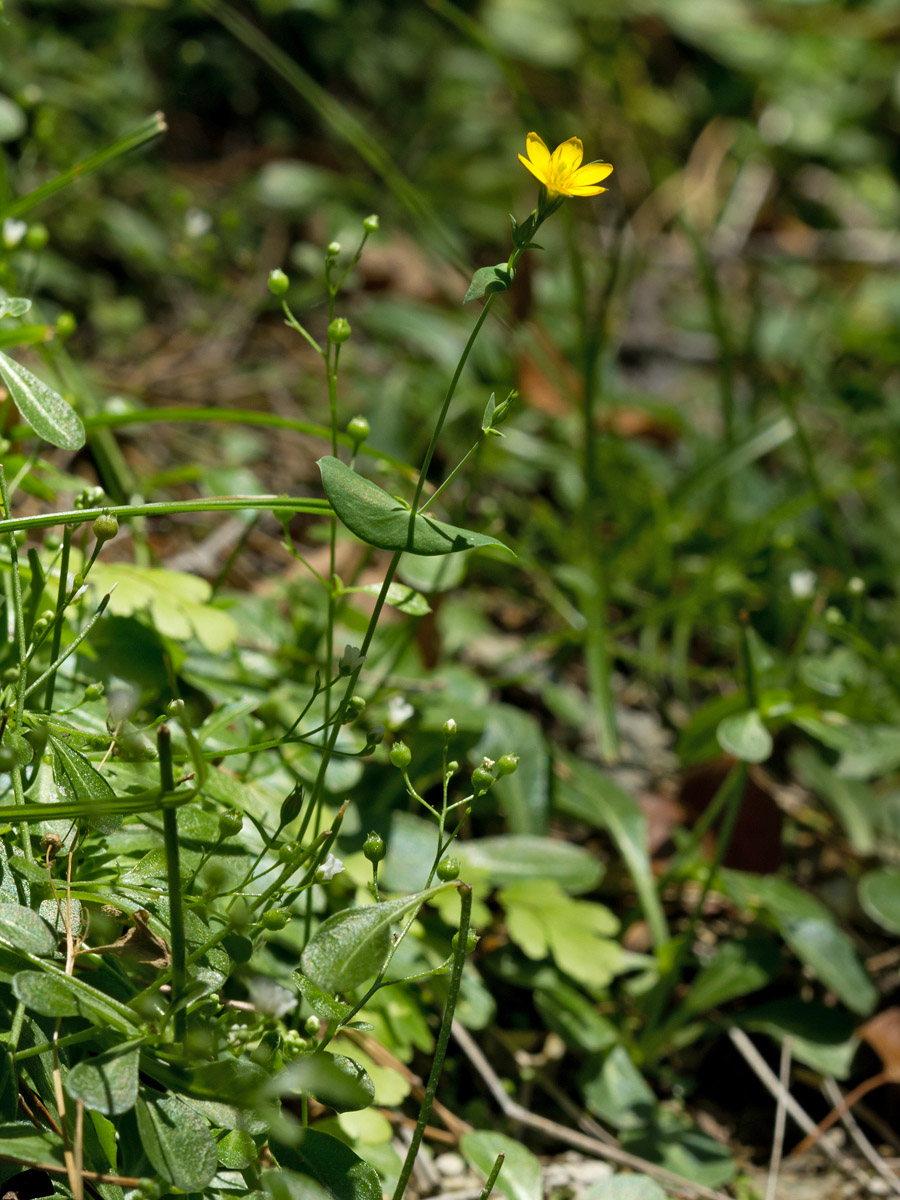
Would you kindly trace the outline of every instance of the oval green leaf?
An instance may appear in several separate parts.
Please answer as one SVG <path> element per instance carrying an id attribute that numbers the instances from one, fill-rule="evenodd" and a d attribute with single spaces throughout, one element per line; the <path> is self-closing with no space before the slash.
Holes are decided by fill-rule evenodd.
<path id="1" fill-rule="evenodd" d="M 139 1049 L 135 1047 L 124 1052 L 119 1047 L 92 1058 L 83 1060 L 72 1068 L 66 1078 L 66 1089 L 72 1097 L 83 1102 L 88 1109 L 110 1117 L 121 1115 L 133 1108 L 136 1102 L 138 1091 Z"/>
<path id="2" fill-rule="evenodd" d="M 34 911 L 18 904 L 2 903 L 0 907 L 0 936 L 11 945 L 32 954 L 44 957 L 52 956 L 57 949 L 58 937 L 48 924 Z"/>
<path id="3" fill-rule="evenodd" d="M 375 1169 L 360 1158 L 344 1143 L 320 1131 L 307 1128 L 297 1143 L 290 1145 L 273 1136 L 269 1144 L 283 1172 L 266 1172 L 263 1176 L 264 1186 L 276 1200 L 300 1195 L 318 1200 L 382 1200 L 382 1187 Z M 292 1175 L 299 1183 L 308 1185 L 296 1189 L 280 1186 L 283 1175 Z"/>
<path id="4" fill-rule="evenodd" d="M 512 283 L 515 273 L 506 262 L 476 269 L 465 296 L 463 303 L 486 296 L 492 293 L 508 290 Z"/>
<path id="5" fill-rule="evenodd" d="M 496 539 L 438 521 L 427 515 L 420 515 L 415 518 L 410 539 L 410 510 L 374 483 L 366 479 L 332 456 L 326 456 L 318 461 L 325 493 L 336 514 L 345 526 L 365 543 L 378 548 L 394 551 L 408 550 L 424 556 L 442 555 L 467 549 L 490 546 L 509 549 Z"/>
<path id="6" fill-rule="evenodd" d="M 719 744 L 724 751 L 742 761 L 756 763 L 767 761 L 772 752 L 773 744 L 771 735 L 763 723 L 759 711 L 754 708 L 743 713 L 723 719 L 717 727 L 717 737 Z"/>
<path id="7" fill-rule="evenodd" d="M 101 833 L 112 833 L 122 825 L 123 817 L 115 812 L 103 811 L 116 804 L 117 798 L 112 787 L 83 754 L 62 740 L 51 736 L 49 740 L 53 749 L 53 778 L 63 801 L 80 803 L 85 806 L 84 814 L 89 823 Z M 52 809 L 47 815 L 52 817 Z"/>
<path id="8" fill-rule="evenodd" d="M 185 1192 L 201 1191 L 216 1174 L 218 1159 L 217 1147 L 207 1123 L 195 1112 L 173 1096 L 147 1100 L 139 1098 L 136 1109 L 137 1123 L 143 1149 L 151 1164 L 166 1181 Z"/>
<path id="9" fill-rule="evenodd" d="M 23 419 L 40 438 L 58 448 L 72 450 L 80 449 L 86 441 L 85 429 L 78 415 L 62 397 L 30 372 L 4 354 L 0 353 L 0 376 L 8 389 Z"/>
<path id="10" fill-rule="evenodd" d="M 348 910 L 335 914 L 324 921 L 307 944 L 301 957 L 301 971 L 325 992 L 342 992 L 361 984 L 376 974 L 383 964 L 389 948 L 393 925 L 448 885 L 443 885 L 406 897 Z"/>
<path id="11" fill-rule="evenodd" d="M 541 1166 L 536 1156 L 514 1139 L 498 1133 L 477 1131 L 463 1135 L 459 1146 L 466 1160 L 487 1178 L 499 1154 L 503 1153 L 505 1157 L 495 1187 L 510 1200 L 540 1200 L 543 1194 Z"/>
<path id="12" fill-rule="evenodd" d="M 867 873 L 859 882 L 859 900 L 866 914 L 885 929 L 894 934 L 900 934 L 900 870 L 883 869 Z"/>
<path id="13" fill-rule="evenodd" d="M 567 892 L 578 893 L 592 890 L 602 877 L 603 867 L 586 848 L 555 839 L 525 835 L 509 835 L 474 839 L 457 845 L 456 852 L 466 870 L 484 872 L 495 886 L 506 886 L 517 882 L 537 879 L 552 880 Z"/>

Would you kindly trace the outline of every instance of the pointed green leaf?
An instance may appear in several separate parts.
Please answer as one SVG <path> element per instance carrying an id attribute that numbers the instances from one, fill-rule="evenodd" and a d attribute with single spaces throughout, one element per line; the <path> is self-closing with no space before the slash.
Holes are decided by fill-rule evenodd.
<path id="1" fill-rule="evenodd" d="M 350 1006 L 334 998 L 298 970 L 294 970 L 292 977 L 300 992 L 306 1000 L 315 1015 L 326 1020 L 341 1020 L 350 1013 Z"/>
<path id="2" fill-rule="evenodd" d="M 294 1091 L 305 1093 L 338 1112 L 357 1111 L 368 1107 L 373 1103 L 375 1089 L 371 1078 L 360 1064 L 343 1055 L 322 1051 L 312 1055 L 299 1058 L 287 1070 L 285 1083 Z"/>
<path id="3" fill-rule="evenodd" d="M 216 1173 L 218 1160 L 217 1148 L 208 1125 L 197 1113 L 172 1095 L 148 1100 L 139 1097 L 136 1110 L 137 1124 L 143 1149 L 151 1164 L 166 1181 L 186 1192 L 195 1192 L 203 1190 Z"/>
<path id="4" fill-rule="evenodd" d="M 476 270 L 466 293 L 463 303 L 467 303 L 472 300 L 482 298 L 489 294 L 508 290 L 512 284 L 515 272 L 505 262 Z"/>
<path id="5" fill-rule="evenodd" d="M 88 1059 L 84 1059 L 71 1069 L 66 1078 L 66 1089 L 72 1097 L 83 1102 L 88 1109 L 110 1117 L 120 1115 L 134 1107 L 138 1093 L 139 1049 L 134 1045 L 130 1050 L 115 1049 Z"/>
<path id="6" fill-rule="evenodd" d="M 61 449 L 77 450 L 84 445 L 86 438 L 85 430 L 80 418 L 63 398 L 25 368 L 5 355 L 0 353 L 0 376 L 8 389 L 24 421 L 44 440 Z"/>
<path id="7" fill-rule="evenodd" d="M 390 946 L 392 926 L 448 885 L 441 885 L 411 896 L 343 911 L 328 918 L 318 929 L 308 943 L 301 956 L 301 970 L 326 992 L 342 992 L 361 984 L 376 974 L 383 964 Z"/>
<path id="8" fill-rule="evenodd" d="M 43 970 L 20 971 L 13 977 L 12 992 L 29 1009 L 42 1015 L 55 1017 L 80 1016 L 92 1021 L 100 1021 L 124 1032 L 133 1033 L 140 1027 L 136 1013 L 124 1004 L 75 976 L 68 975 L 61 969 L 45 962 Z"/>
<path id="9" fill-rule="evenodd" d="M 858 889 L 860 902 L 867 915 L 892 934 L 900 934 L 900 871 L 893 869 L 882 869 L 868 873 L 860 879 Z"/>
<path id="10" fill-rule="evenodd" d="M 50 741 L 54 752 L 53 763 L 53 778 L 62 800 L 84 804 L 86 820 L 101 833 L 111 833 L 120 827 L 123 819 L 121 815 L 108 812 L 92 812 L 97 805 L 104 806 L 115 805 L 117 798 L 111 786 L 83 754 L 61 739 L 50 736 Z M 53 816 L 51 808 L 47 817 Z"/>
<path id="11" fill-rule="evenodd" d="M 410 540 L 410 511 L 385 491 L 332 456 L 325 456 L 318 462 L 326 495 L 336 514 L 347 528 L 363 541 L 377 548 L 395 551 L 409 550 L 420 555 L 440 555 L 471 548 L 491 546 L 509 549 L 496 539 L 438 521 L 427 515 L 418 515 L 413 522 L 413 535 Z"/>

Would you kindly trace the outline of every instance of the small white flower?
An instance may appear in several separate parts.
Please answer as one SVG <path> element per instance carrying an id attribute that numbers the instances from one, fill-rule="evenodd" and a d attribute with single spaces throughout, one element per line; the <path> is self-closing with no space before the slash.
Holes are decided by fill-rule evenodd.
<path id="1" fill-rule="evenodd" d="M 257 976 L 248 983 L 248 991 L 251 1001 L 258 1012 L 266 1014 L 276 1018 L 281 1018 L 296 1008 L 298 1001 L 291 991 L 265 976 Z"/>
<path id="2" fill-rule="evenodd" d="M 329 853 L 324 861 L 317 870 L 316 875 L 316 879 L 320 882 L 328 882 L 344 870 L 344 863 L 333 854 Z"/>
<path id="3" fill-rule="evenodd" d="M 408 720 L 413 716 L 415 711 L 412 705 L 402 695 L 396 695 L 390 698 L 388 706 L 388 725 L 390 729 L 397 730 Z"/>
<path id="4" fill-rule="evenodd" d="M 185 212 L 184 225 L 185 233 L 190 238 L 200 238 L 210 231 L 212 227 L 212 219 L 208 213 L 196 207 L 191 207 Z"/>
<path id="5" fill-rule="evenodd" d="M 3 244 L 6 248 L 11 249 L 17 246 L 25 236 L 28 230 L 27 222 L 14 218 L 7 218 L 2 225 L 2 238 Z"/>
<path id="6" fill-rule="evenodd" d="M 789 577 L 790 590 L 795 599 L 808 599 L 814 595 L 817 580 L 816 574 L 808 569 L 799 569 L 792 572 Z"/>

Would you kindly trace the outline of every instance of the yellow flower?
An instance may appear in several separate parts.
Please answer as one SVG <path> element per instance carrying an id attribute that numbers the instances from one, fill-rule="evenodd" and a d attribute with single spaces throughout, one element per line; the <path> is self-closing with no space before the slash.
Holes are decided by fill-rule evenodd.
<path id="1" fill-rule="evenodd" d="M 562 143 L 551 153 L 541 137 L 534 131 L 527 135 L 526 144 L 527 158 L 519 153 L 518 159 L 546 188 L 550 196 L 593 196 L 608 190 L 597 185 L 613 171 L 611 163 L 593 162 L 582 166 L 583 154 L 583 144 L 579 138 L 573 137 Z"/>

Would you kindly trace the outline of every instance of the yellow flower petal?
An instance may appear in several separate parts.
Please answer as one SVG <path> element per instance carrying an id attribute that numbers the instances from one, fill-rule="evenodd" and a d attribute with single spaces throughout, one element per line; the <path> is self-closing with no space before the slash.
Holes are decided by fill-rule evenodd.
<path id="1" fill-rule="evenodd" d="M 613 170 L 612 164 L 597 162 L 584 165 L 574 171 L 569 181 L 569 186 L 582 186 L 596 184 L 609 176 Z"/>
<path id="2" fill-rule="evenodd" d="M 521 154 L 518 155 L 519 160 L 542 184 L 546 184 L 546 172 L 537 167 L 530 161 Z"/>
<path id="3" fill-rule="evenodd" d="M 583 159 L 583 144 L 580 138 L 573 137 L 557 146 L 551 157 L 552 167 L 557 177 L 558 182 L 563 182 L 562 177 L 568 175 L 580 167 Z"/>
<path id="4" fill-rule="evenodd" d="M 551 158 L 550 151 L 541 137 L 536 132 L 530 132 L 526 139 L 526 153 L 532 164 L 540 170 L 546 172 L 549 167 Z"/>
<path id="5" fill-rule="evenodd" d="M 574 197 L 584 197 L 597 195 L 605 192 L 609 189 L 598 186 L 593 186 L 583 185 L 581 186 L 567 186 L 565 190 L 566 195 Z"/>

